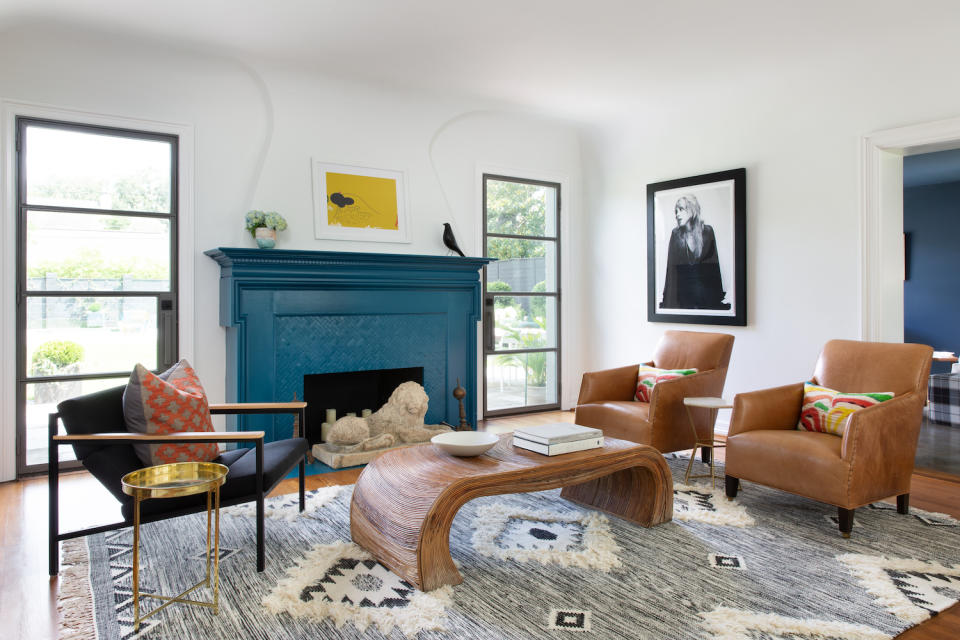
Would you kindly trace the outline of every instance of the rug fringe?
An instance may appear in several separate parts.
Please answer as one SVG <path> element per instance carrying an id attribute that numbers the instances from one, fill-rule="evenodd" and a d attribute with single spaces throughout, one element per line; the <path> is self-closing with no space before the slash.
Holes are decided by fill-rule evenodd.
<path id="1" fill-rule="evenodd" d="M 59 594 L 57 606 L 59 617 L 59 639 L 64 640 L 96 640 L 97 636 L 94 618 L 94 610 L 89 578 L 89 557 L 85 539 L 75 539 L 62 542 L 63 551 L 59 584 Z"/>

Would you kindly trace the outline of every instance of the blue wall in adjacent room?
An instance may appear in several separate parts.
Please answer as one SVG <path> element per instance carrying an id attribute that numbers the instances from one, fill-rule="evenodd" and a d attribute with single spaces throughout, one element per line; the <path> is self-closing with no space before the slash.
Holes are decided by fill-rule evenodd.
<path id="1" fill-rule="evenodd" d="M 904 319 L 905 341 L 929 344 L 937 350 L 960 352 L 960 181 L 922 186 L 911 187 L 904 189 L 904 231 L 909 234 L 908 260 L 909 278 L 904 284 Z M 932 372 L 945 372 L 950 370 L 949 364 L 934 362 Z"/>

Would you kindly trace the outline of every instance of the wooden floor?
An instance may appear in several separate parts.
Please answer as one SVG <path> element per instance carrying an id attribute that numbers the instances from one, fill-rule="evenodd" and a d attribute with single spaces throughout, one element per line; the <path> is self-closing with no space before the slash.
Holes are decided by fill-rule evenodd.
<path id="1" fill-rule="evenodd" d="M 59 583 L 47 575 L 47 487 L 45 478 L 0 483 L 0 538 L 2 545 L 0 562 L 0 637 L 7 639 L 53 640 L 57 638 L 58 616 L 56 606 Z M 116 501 L 99 483 L 84 471 L 65 475 L 61 481 L 61 526 L 63 531 L 108 523 L 115 520 L 118 510 Z M 911 506 L 960 517 L 960 477 L 916 473 L 913 478 Z M 902 634 L 898 637 L 905 640 L 957 640 L 960 636 L 960 605 L 956 605 L 938 616 Z M 573 422 L 573 412 L 550 412 L 488 421 L 482 428 L 499 433 L 513 430 L 519 426 L 559 421 Z M 359 468 L 307 477 L 307 489 L 353 483 L 359 474 Z M 297 480 L 285 480 L 275 490 L 273 495 L 297 492 Z"/>

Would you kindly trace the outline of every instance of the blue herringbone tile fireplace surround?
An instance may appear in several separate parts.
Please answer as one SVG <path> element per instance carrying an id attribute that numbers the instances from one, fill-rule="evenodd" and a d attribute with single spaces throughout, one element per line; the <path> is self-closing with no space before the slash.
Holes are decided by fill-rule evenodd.
<path id="1" fill-rule="evenodd" d="M 424 387 L 430 399 L 426 423 L 459 423 L 459 406 L 452 396 L 458 377 L 467 392 L 465 402 L 469 421 L 475 422 L 477 395 L 477 327 L 481 306 L 479 270 L 489 259 L 394 254 L 218 248 L 204 252 L 221 266 L 220 295 L 220 324 L 226 328 L 227 366 L 227 402 L 280 402 L 303 397 L 303 375 L 411 367 L 424 367 Z M 239 429 L 265 429 L 268 440 L 290 436 L 293 421 L 290 416 L 241 415 Z M 320 425 L 307 424 L 307 436 L 318 440 Z"/>

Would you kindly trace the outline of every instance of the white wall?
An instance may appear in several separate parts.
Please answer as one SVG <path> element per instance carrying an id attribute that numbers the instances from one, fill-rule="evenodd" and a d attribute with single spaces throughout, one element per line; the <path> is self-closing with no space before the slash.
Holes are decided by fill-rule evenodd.
<path id="1" fill-rule="evenodd" d="M 579 134 L 572 126 L 504 112 L 492 112 L 489 104 L 361 84 L 233 60 L 203 53 L 45 24 L 25 24 L 0 36 L 0 98 L 108 115 L 193 125 L 196 136 L 195 310 L 193 360 L 212 400 L 224 398 L 225 340 L 217 319 L 219 267 L 201 253 L 216 246 L 255 246 L 243 227 L 243 214 L 250 208 L 278 210 L 287 218 L 290 227 L 280 235 L 279 248 L 434 254 L 446 253 L 441 241 L 441 222 L 451 221 L 462 246 L 480 253 L 478 194 L 475 181 L 477 166 L 489 164 L 561 176 L 576 194 L 580 176 Z M 399 244 L 318 241 L 313 238 L 311 159 L 406 171 L 412 243 Z M 0 480 L 12 477 L 14 408 L 6 400 L 2 410 L 3 429 Z M 5 295 L 12 296 L 13 274 L 6 265 L 1 279 Z M 2 388 L 13 387 L 12 367 L 3 369 Z M 14 237 L 4 237 L 3 253 L 14 251 Z M 3 319 L 7 340 L 13 327 L 13 315 Z M 574 199 L 570 199 L 567 215 L 578 216 Z M 571 361 L 566 371 L 579 371 L 579 365 Z"/>
<path id="2" fill-rule="evenodd" d="M 590 286 L 584 289 L 584 306 L 589 310 L 583 334 L 591 339 L 586 348 L 585 370 L 639 361 L 648 356 L 664 330 L 671 328 L 730 332 L 736 337 L 725 395 L 807 379 L 824 342 L 833 338 L 860 338 L 860 138 L 873 131 L 960 114 L 960 84 L 944 79 L 956 77 L 950 58 L 938 58 L 918 34 L 915 42 L 897 43 L 884 57 L 849 60 L 835 68 L 785 69 L 782 75 L 757 76 L 745 83 L 736 70 L 710 84 L 675 88 L 654 106 L 638 106 L 634 118 L 595 132 L 584 141 L 584 201 L 586 262 L 594 266 Z M 748 326 L 743 328 L 646 323 L 646 184 L 739 167 L 747 168 L 747 204 Z"/>

